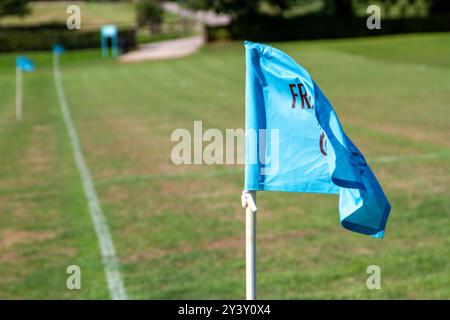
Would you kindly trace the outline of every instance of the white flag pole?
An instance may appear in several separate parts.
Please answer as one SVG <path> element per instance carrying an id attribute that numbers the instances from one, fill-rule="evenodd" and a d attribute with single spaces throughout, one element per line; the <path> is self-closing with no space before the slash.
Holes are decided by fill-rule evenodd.
<path id="1" fill-rule="evenodd" d="M 18 121 L 22 120 L 22 112 L 23 114 L 22 107 L 22 80 L 22 72 L 21 68 L 16 67 L 16 109 L 15 107 L 16 115 L 16 120 Z"/>
<path id="2" fill-rule="evenodd" d="M 243 207 L 246 208 L 246 300 L 256 300 L 256 210 L 257 212 L 256 203 L 256 191 L 249 191 L 243 190 L 241 198 Z"/>
<path id="3" fill-rule="evenodd" d="M 58 54 L 54 51 L 53 50 L 52 56 L 53 64 L 53 68 L 54 70 L 57 69 L 59 70 L 59 54 Z"/>

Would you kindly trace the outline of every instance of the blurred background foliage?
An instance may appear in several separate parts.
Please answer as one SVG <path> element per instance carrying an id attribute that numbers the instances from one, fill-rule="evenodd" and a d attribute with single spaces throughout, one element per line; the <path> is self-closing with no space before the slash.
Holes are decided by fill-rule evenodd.
<path id="1" fill-rule="evenodd" d="M 252 1 L 238 0 L 178 0 L 179 3 L 195 9 L 210 9 L 220 12 L 228 13 L 236 17 L 247 15 L 263 14 L 291 16 L 294 15 L 305 15 L 342 16 L 359 16 L 366 15 L 366 8 L 371 4 L 379 5 L 385 17 L 392 18 L 400 18 L 418 16 L 426 16 L 430 13 L 435 13 L 450 12 L 450 1 L 442 0 L 380 0 L 376 1 L 366 0 L 256 0 Z"/>
<path id="2" fill-rule="evenodd" d="M 139 44 L 194 35 L 203 32 L 208 41 L 230 39 L 247 39 L 257 41 L 275 41 L 309 39 L 336 38 L 417 32 L 450 31 L 450 1 L 442 0 L 276 0 L 179 0 L 171 2 L 178 5 L 178 11 L 167 10 L 167 2 L 159 0 L 98 1 L 44 1 L 22 0 L 0 0 L 0 51 L 29 50 L 49 49 L 50 45 L 46 39 L 60 42 L 71 48 L 99 47 L 99 39 L 96 35 L 102 25 L 113 23 L 126 35 L 122 42 L 122 51 L 126 51 Z M 69 4 L 76 4 L 80 6 L 82 14 L 82 29 L 76 34 L 65 29 L 66 9 Z M 380 5 L 382 20 L 382 30 L 370 30 L 366 29 L 367 7 L 372 4 Z M 203 12 L 213 12 L 229 15 L 231 23 L 227 25 L 209 25 L 196 16 L 199 10 Z"/>

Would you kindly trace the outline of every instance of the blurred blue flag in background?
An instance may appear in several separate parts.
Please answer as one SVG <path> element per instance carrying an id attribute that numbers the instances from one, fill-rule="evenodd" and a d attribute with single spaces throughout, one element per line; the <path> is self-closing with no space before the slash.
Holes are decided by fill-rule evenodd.
<path id="1" fill-rule="evenodd" d="M 345 134 L 334 110 L 318 86 L 312 79 L 308 72 L 285 53 L 267 45 L 246 42 L 246 155 L 245 190 L 260 190 L 277 191 L 324 193 L 336 193 L 340 194 L 339 207 L 340 219 L 343 227 L 353 231 L 383 239 L 385 226 L 390 210 L 390 205 L 377 180 L 361 153 Z"/>
<path id="2" fill-rule="evenodd" d="M 62 45 L 58 44 L 54 44 L 52 50 L 54 54 L 60 54 L 64 53 L 65 49 Z"/>
<path id="3" fill-rule="evenodd" d="M 17 56 L 16 59 L 16 68 L 20 69 L 25 72 L 29 72 L 34 71 L 34 66 L 33 62 L 29 59 L 23 56 Z"/>

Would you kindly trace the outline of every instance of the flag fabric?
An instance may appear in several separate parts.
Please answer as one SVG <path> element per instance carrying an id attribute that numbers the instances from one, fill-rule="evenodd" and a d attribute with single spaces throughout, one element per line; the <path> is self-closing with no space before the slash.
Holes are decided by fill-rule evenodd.
<path id="1" fill-rule="evenodd" d="M 34 66 L 33 62 L 29 59 L 23 56 L 17 56 L 16 59 L 16 68 L 20 69 L 25 72 L 30 72 L 34 71 Z"/>
<path id="2" fill-rule="evenodd" d="M 285 53 L 267 45 L 245 42 L 246 52 L 246 156 L 245 189 L 256 191 L 277 191 L 339 194 L 339 213 L 342 226 L 350 230 L 383 239 L 386 222 L 390 211 L 390 205 L 380 185 L 361 153 L 344 132 L 335 112 L 325 96 L 306 70 Z"/>
<path id="3" fill-rule="evenodd" d="M 59 44 L 55 44 L 54 46 L 53 44 L 53 50 L 52 48 L 53 53 L 58 54 L 62 54 L 65 50 L 63 46 Z"/>

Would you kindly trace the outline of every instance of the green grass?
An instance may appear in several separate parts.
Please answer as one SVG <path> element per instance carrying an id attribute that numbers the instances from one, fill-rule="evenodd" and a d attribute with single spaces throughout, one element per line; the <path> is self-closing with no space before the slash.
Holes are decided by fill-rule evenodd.
<path id="1" fill-rule="evenodd" d="M 113 2 L 92 2 L 80 1 L 76 2 L 68 1 L 57 1 L 53 2 L 31 2 L 29 6 L 31 10 L 30 14 L 23 17 L 14 16 L 0 17 L 0 27 L 5 26 L 21 26 L 36 25 L 50 23 L 65 23 L 68 16 L 66 10 L 69 5 L 79 5 L 81 12 L 81 26 L 82 30 L 87 30 L 98 29 L 103 25 L 111 23 L 121 27 L 134 27 L 137 25 L 135 4 L 129 1 Z M 144 26 L 137 28 L 137 43 L 141 44 L 171 39 L 190 36 L 199 32 L 193 22 L 187 23 L 183 23 L 178 15 L 164 11 L 160 35 L 151 35 L 148 27 Z"/>
<path id="2" fill-rule="evenodd" d="M 130 2 L 104 2 L 100 3 L 81 1 L 59 1 L 55 2 L 32 2 L 29 6 L 31 10 L 30 14 L 23 17 L 9 16 L 0 18 L 0 26 L 17 25 L 36 25 L 44 23 L 50 23 L 54 22 L 65 23 L 69 14 L 65 11 L 69 5 L 79 5 L 81 12 L 81 25 L 82 29 L 87 29 L 98 28 L 105 24 L 114 23 L 120 26 L 135 26 L 135 10 L 134 5 Z"/>
<path id="3" fill-rule="evenodd" d="M 309 70 L 333 104 L 348 134 L 366 156 L 393 206 L 385 239 L 378 240 L 346 231 L 339 225 L 337 196 L 266 192 L 258 195 L 258 294 L 263 299 L 361 298 L 365 299 L 450 298 L 450 237 L 448 232 L 450 209 L 449 107 L 450 103 L 450 67 L 446 59 L 450 50 L 450 33 L 441 33 L 325 41 L 278 43 L 273 45 L 284 50 Z M 223 299 L 244 298 L 244 214 L 239 201 L 244 176 L 242 166 L 175 166 L 170 162 L 171 132 L 176 128 L 192 129 L 194 120 L 203 120 L 204 128 L 238 128 L 244 126 L 244 49 L 241 42 L 209 45 L 193 56 L 177 60 L 123 64 L 101 59 L 98 51 L 66 52 L 61 61 L 65 91 L 80 138 L 117 251 L 127 293 L 132 299 L 190 298 Z M 14 55 L 0 55 L 0 169 L 0 298 L 104 298 L 108 295 L 98 247 L 56 97 L 49 53 L 29 54 L 37 63 L 37 72 L 24 75 L 24 122 L 14 122 Z M 65 290 L 66 266 L 78 264 L 82 271 L 82 291 Z M 382 272 L 382 290 L 369 291 L 366 287 L 366 267 L 372 264 L 380 265 Z M 411 156 L 410 160 L 391 163 L 378 163 L 378 156 Z M 430 152 L 442 155 L 435 159 L 413 158 Z"/>

